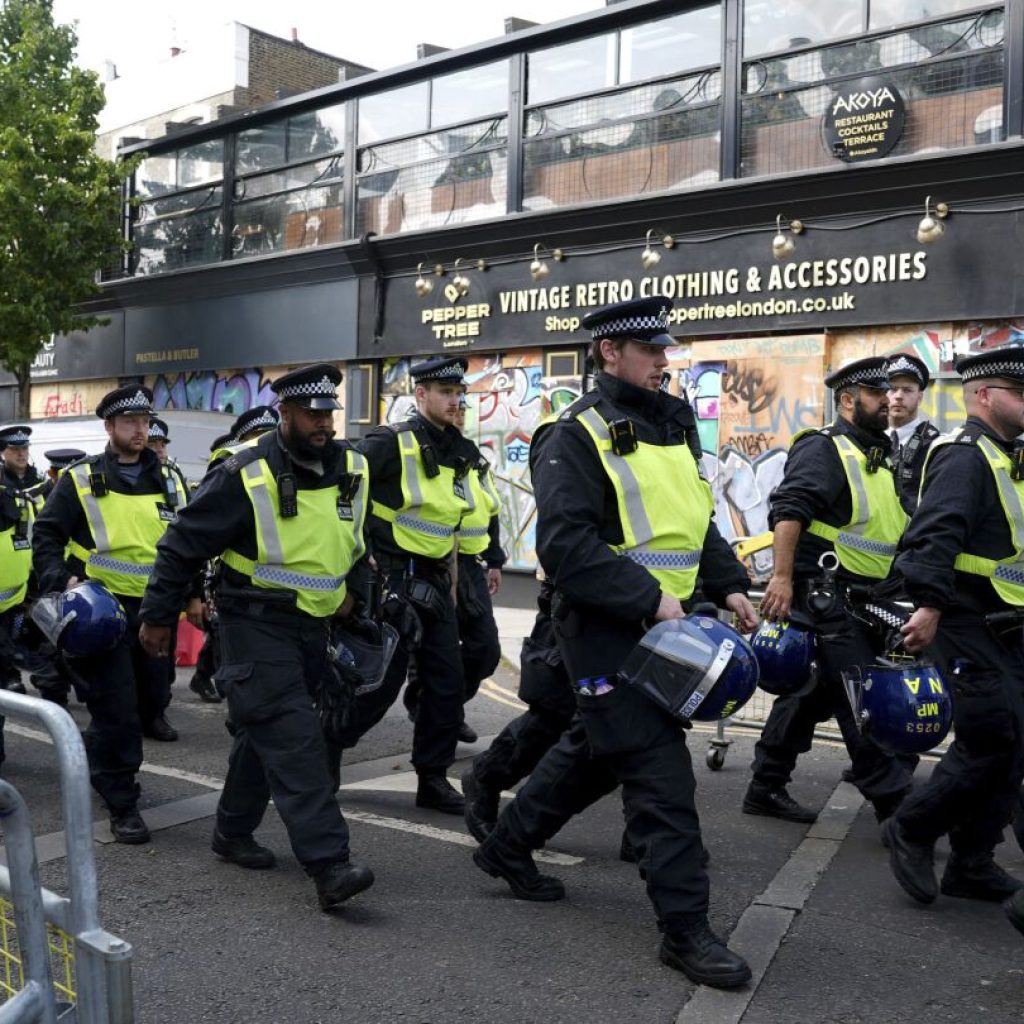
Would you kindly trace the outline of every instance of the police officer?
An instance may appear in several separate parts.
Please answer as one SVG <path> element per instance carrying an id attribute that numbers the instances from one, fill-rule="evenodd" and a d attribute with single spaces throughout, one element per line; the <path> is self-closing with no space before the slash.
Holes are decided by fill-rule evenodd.
<path id="1" fill-rule="evenodd" d="M 287 829 L 294 854 L 315 882 L 321 907 L 329 912 L 373 883 L 372 872 L 349 861 L 349 832 L 334 797 L 320 722 L 311 698 L 322 675 L 327 672 L 328 621 L 350 610 L 345 578 L 365 551 L 363 530 L 368 488 L 366 461 L 346 443 L 332 441 L 340 371 L 330 364 L 316 364 L 285 374 L 272 385 L 281 402 L 281 426 L 231 457 L 207 477 L 191 503 L 163 539 L 142 607 L 142 641 L 151 653 L 167 654 L 172 626 L 192 578 L 207 560 L 221 556 L 217 596 L 222 654 L 219 681 L 226 691 L 233 742 L 227 777 L 218 807 L 211 849 L 222 858 L 252 870 L 272 867 L 276 857 L 253 839 L 271 797 Z"/>
<path id="2" fill-rule="evenodd" d="M 31 495 L 40 502 L 44 502 L 52 492 L 61 473 L 72 464 L 84 459 L 87 455 L 84 451 L 73 448 L 66 449 L 55 449 L 47 451 L 44 454 L 49 464 L 46 474 L 30 491 Z"/>
<path id="3" fill-rule="evenodd" d="M 455 608 L 451 594 L 451 567 L 459 526 L 471 507 L 472 489 L 467 477 L 480 462 L 480 451 L 454 427 L 468 363 L 465 359 L 436 357 L 411 366 L 410 374 L 415 383 L 416 412 L 405 422 L 373 429 L 359 444 L 370 465 L 373 503 L 369 524 L 374 554 L 392 590 L 405 594 L 416 606 L 422 622 L 422 640 L 413 655 L 420 692 L 414 730 L 412 760 L 418 776 L 416 805 L 452 814 L 464 814 L 464 799 L 446 778 L 446 769 L 452 764 L 463 716 L 464 678 Z"/>
<path id="4" fill-rule="evenodd" d="M 782 480 L 771 496 L 774 567 L 761 604 L 762 615 L 771 620 L 786 620 L 793 606 L 813 619 L 821 632 L 818 679 L 810 689 L 776 698 L 755 750 L 752 779 L 743 801 L 743 812 L 805 823 L 814 821 L 817 813 L 798 804 L 786 790 L 799 754 L 810 751 L 815 725 L 835 715 L 853 764 L 846 776 L 873 803 L 879 822 L 889 815 L 911 786 L 911 768 L 861 736 L 844 692 L 841 671 L 849 666 L 871 664 L 877 651 L 867 628 L 846 614 L 841 592 L 850 586 L 873 587 L 887 577 L 907 519 L 895 491 L 886 432 L 888 380 L 883 357 L 869 357 L 849 364 L 824 379 L 835 395 L 838 416 L 831 426 L 799 433 L 793 440 Z M 821 585 L 820 559 L 833 553 L 839 564 L 834 583 Z"/>
<path id="5" fill-rule="evenodd" d="M 0 450 L 2 450 L 2 466 L 0 466 L 0 477 L 6 485 L 20 491 L 31 489 L 40 483 L 41 478 L 35 466 L 29 463 L 29 446 L 32 429 L 24 425 L 11 425 L 0 430 Z"/>
<path id="6" fill-rule="evenodd" d="M 0 481 L 0 687 L 19 693 L 26 693 L 17 664 L 18 656 L 16 637 L 17 619 L 26 598 L 31 570 L 31 538 L 36 509 L 30 497 L 20 489 L 7 481 Z M 2 760 L 2 736 L 0 736 L 0 760 Z"/>
<path id="7" fill-rule="evenodd" d="M 746 595 L 749 579 L 714 526 L 712 491 L 699 472 L 700 451 L 693 414 L 687 402 L 660 391 L 666 347 L 675 343 L 667 333 L 668 299 L 644 299 L 603 308 L 583 318 L 593 335 L 598 386 L 533 435 L 531 466 L 537 503 L 537 552 L 544 570 L 556 587 L 553 624 L 571 679 L 612 677 L 644 632 L 644 623 L 681 618 L 700 572 L 707 592 L 738 615 L 744 629 L 753 629 L 758 619 Z M 712 933 L 707 922 L 708 886 L 694 796 L 695 780 L 681 724 L 638 692 L 621 683 L 603 696 L 579 700 L 579 714 L 557 744 L 546 754 L 473 857 L 480 869 L 506 880 L 518 898 L 545 901 L 564 897 L 562 882 L 539 874 L 531 856 L 574 815 L 621 784 L 627 828 L 663 934 L 661 959 L 699 983 L 731 988 L 750 978 L 749 966 Z"/>
<path id="8" fill-rule="evenodd" d="M 102 582 L 120 601 L 130 622 L 123 642 L 113 651 L 98 657 L 75 659 L 70 668 L 81 679 L 91 720 L 85 735 L 92 784 L 109 808 L 115 841 L 132 844 L 148 842 L 150 834 L 136 807 L 140 789 L 135 778 L 142 760 L 142 734 L 167 742 L 178 738 L 164 715 L 171 693 L 166 661 L 148 655 L 137 641 L 139 605 L 156 557 L 156 544 L 177 515 L 179 495 L 176 481 L 147 446 L 153 395 L 148 388 L 133 384 L 107 393 L 96 407 L 109 439 L 106 451 L 75 464 L 60 476 L 36 523 L 33 538 L 33 561 L 41 593 L 64 590 L 82 576 Z"/>
<path id="9" fill-rule="evenodd" d="M 906 799 L 885 829 L 893 872 L 900 885 L 917 901 L 931 904 L 939 894 L 933 866 L 934 844 L 941 835 L 948 835 L 952 852 L 940 884 L 943 895 L 1000 902 L 1021 888 L 1021 882 L 1008 875 L 993 859 L 1024 775 L 1024 651 L 1021 646 L 1024 598 L 1024 453 L 1014 440 L 1024 429 L 1024 349 L 1007 346 L 964 357 L 955 365 L 962 378 L 967 418 L 963 427 L 934 443 L 925 467 L 921 500 L 896 562 L 916 610 L 903 630 L 906 648 L 914 653 L 934 646 L 954 695 L 954 740 L 928 780 Z M 1001 613 L 1008 622 L 1001 626 L 986 617 Z"/>
<path id="10" fill-rule="evenodd" d="M 889 401 L 888 418 L 894 474 L 901 502 L 908 515 L 912 515 L 917 504 L 922 471 L 930 445 L 940 436 L 940 431 L 918 411 L 930 378 L 926 364 L 919 358 L 909 353 L 899 353 L 886 359 L 885 370 L 889 384 L 888 397 Z"/>
<path id="11" fill-rule="evenodd" d="M 157 456 L 161 463 L 167 467 L 174 475 L 176 479 L 179 493 L 179 500 L 182 505 L 187 502 L 190 491 L 187 479 L 175 460 L 169 456 L 168 447 L 171 442 L 168 425 L 164 420 L 154 417 L 150 421 L 147 445 Z"/>

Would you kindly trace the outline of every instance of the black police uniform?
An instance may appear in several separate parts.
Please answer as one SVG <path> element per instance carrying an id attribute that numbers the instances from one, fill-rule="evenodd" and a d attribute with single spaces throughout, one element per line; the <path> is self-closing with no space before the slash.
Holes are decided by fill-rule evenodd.
<path id="1" fill-rule="evenodd" d="M 901 444 L 896 436 L 891 453 L 894 477 L 901 503 L 908 515 L 913 515 L 917 505 L 922 474 L 929 449 L 942 432 L 930 422 L 923 419 Z M 929 387 L 930 377 L 926 364 L 917 357 L 908 353 L 899 353 L 886 359 L 884 371 L 891 383 L 893 376 L 909 376 L 917 381 L 922 391 Z M 891 430 L 891 436 L 897 433 Z"/>
<path id="2" fill-rule="evenodd" d="M 34 465 L 27 464 L 24 475 L 19 476 L 8 468 L 0 456 L 0 482 L 18 491 L 31 491 L 40 485 L 42 478 Z M 7 447 L 27 447 L 33 429 L 24 425 L 14 425 L 0 429 L 0 454 Z"/>
<path id="3" fill-rule="evenodd" d="M 416 662 L 416 674 L 421 690 L 414 732 L 412 762 L 421 779 L 443 779 L 447 768 L 453 763 L 460 727 L 463 721 L 464 679 L 456 611 L 450 595 L 451 579 L 447 560 L 434 560 L 410 553 L 396 543 L 390 522 L 371 514 L 368 520 L 368 532 L 374 555 L 391 589 L 402 594 L 411 581 L 420 580 L 432 587 L 436 598 L 432 608 L 417 608 L 422 624 L 422 639 L 412 655 Z M 416 413 L 405 424 L 375 428 L 356 445 L 368 460 L 373 501 L 390 508 L 401 508 L 401 460 L 396 429 L 410 429 L 416 433 L 421 449 L 429 445 L 438 466 L 448 467 L 464 475 L 481 458 L 478 448 L 452 425 L 440 429 Z M 413 368 L 417 381 L 450 380 L 461 381 L 465 360 L 432 360 Z M 389 678 L 399 678 L 405 646 L 395 656 Z M 451 812 L 462 813 L 461 799 L 451 801 Z M 462 372 L 452 373 L 454 363 L 462 364 Z"/>
<path id="4" fill-rule="evenodd" d="M 816 725 L 835 716 L 853 765 L 845 775 L 874 805 L 880 819 L 888 815 L 910 787 L 914 759 L 897 759 L 861 735 L 844 689 L 841 672 L 850 666 L 871 664 L 878 652 L 878 641 L 863 624 L 847 615 L 841 600 L 829 611 L 815 610 L 807 600 L 815 579 L 820 578 L 819 557 L 834 548 L 831 542 L 809 533 L 806 528 L 813 519 L 834 526 L 845 526 L 851 518 L 851 493 L 832 436 L 844 436 L 866 454 L 873 448 L 882 459 L 876 471 L 891 475 L 888 438 L 882 431 L 867 431 L 839 417 L 833 425 L 799 439 L 789 452 L 783 480 L 771 494 L 770 526 L 786 521 L 798 521 L 803 527 L 795 553 L 793 607 L 814 620 L 821 636 L 818 648 L 818 679 L 814 686 L 799 693 L 777 697 L 755 748 L 752 788 L 747 803 L 759 792 L 776 793 L 788 786 L 799 755 L 810 750 Z M 879 581 L 838 568 L 835 580 L 840 587 L 875 587 Z M 797 807 L 797 820 L 813 820 L 814 814 Z M 771 812 L 744 805 L 751 814 Z"/>
<path id="5" fill-rule="evenodd" d="M 217 833 L 229 840 L 246 839 L 259 826 L 271 796 L 286 826 L 294 854 L 310 875 L 318 877 L 333 865 L 348 864 L 350 834 L 334 797 L 327 750 L 313 698 L 320 679 L 328 672 L 328 621 L 297 608 L 294 590 L 255 587 L 247 576 L 221 561 L 217 586 L 222 662 L 217 677 L 227 696 L 230 731 L 234 738 L 225 785 L 217 811 Z M 257 535 L 253 509 L 241 477 L 245 464 L 264 458 L 277 480 L 291 473 L 297 490 L 337 489 L 348 470 L 348 442 L 328 443 L 318 463 L 306 461 L 286 447 L 281 432 L 275 431 L 263 435 L 253 447 L 231 457 L 205 477 L 198 493 L 161 540 L 156 565 L 143 601 L 142 620 L 151 625 L 171 625 L 192 579 L 205 562 L 230 549 L 247 559 L 257 559 Z M 274 385 L 283 400 L 312 373 L 306 367 L 278 379 Z"/>
<path id="6" fill-rule="evenodd" d="M 582 702 L 566 733 L 543 757 L 474 857 L 483 869 L 506 878 L 520 896 L 531 875 L 529 852 L 543 846 L 570 818 L 621 785 L 627 829 L 660 926 L 670 935 L 682 936 L 706 927 L 708 886 L 694 796 L 695 783 L 683 726 L 638 692 L 621 683 L 608 695 Z M 611 677 L 644 633 L 644 621 L 654 618 L 662 595 L 658 581 L 640 565 L 618 555 L 612 546 L 624 542 L 615 490 L 588 433 L 575 416 L 593 406 L 607 423 L 630 421 L 636 440 L 649 445 L 689 445 L 698 464 L 700 455 L 693 412 L 684 400 L 632 385 L 613 376 L 599 372 L 596 389 L 579 400 L 554 423 L 535 432 L 530 458 L 538 512 L 536 542 L 540 562 L 557 589 L 552 612 L 555 634 L 571 679 Z M 590 315 L 595 337 L 622 336 L 671 343 L 664 333 L 667 310 L 660 301 L 614 306 Z M 716 601 L 747 590 L 749 578 L 709 518 L 698 569 L 707 593 Z M 541 878 L 542 892 L 525 898 L 552 899 L 561 896 L 560 882 Z M 728 960 L 733 979 L 708 983 L 737 984 L 750 974 L 740 959 Z M 623 329 L 609 335 L 615 324 Z"/>
<path id="7" fill-rule="evenodd" d="M 0 613 L 0 688 L 24 692 L 21 676 L 18 666 L 19 654 L 16 634 L 19 616 L 23 614 L 23 606 L 16 606 Z M 18 496 L 18 489 L 0 482 L 0 531 L 11 529 L 25 533 L 21 544 L 28 543 L 28 524 L 24 522 Z M 0 591 L 6 586 L 6 581 L 0 581 Z M 2 753 L 2 740 L 0 740 L 0 753 Z"/>
<path id="8" fill-rule="evenodd" d="M 928 463 L 920 505 L 905 535 L 895 564 L 915 605 L 942 610 L 934 647 L 954 696 L 954 739 L 927 782 L 904 800 L 890 826 L 912 843 L 930 847 L 942 834 L 948 834 L 952 853 L 941 888 L 949 895 L 1001 899 L 1020 886 L 993 864 L 992 855 L 1011 816 L 1024 773 L 1024 653 L 1020 621 L 999 637 L 986 625 L 985 615 L 1011 609 L 986 578 L 954 569 L 954 560 L 962 551 L 999 560 L 1013 555 L 1013 544 L 992 473 L 976 441 L 983 436 L 1003 452 L 1012 453 L 1016 444 L 1002 440 L 982 420 L 969 416 L 955 442 L 937 447 Z M 1008 375 L 1024 387 L 1024 360 L 1019 349 L 1010 353 L 1017 370 L 990 370 L 1006 350 L 997 349 L 961 360 L 957 367 L 967 381 L 975 377 Z"/>

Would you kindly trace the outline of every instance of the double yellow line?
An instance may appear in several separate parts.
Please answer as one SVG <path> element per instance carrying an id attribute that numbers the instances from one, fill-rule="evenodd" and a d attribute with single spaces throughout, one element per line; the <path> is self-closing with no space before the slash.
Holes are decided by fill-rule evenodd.
<path id="1" fill-rule="evenodd" d="M 492 677 L 482 681 L 479 693 L 499 703 L 504 704 L 519 711 L 525 710 L 527 706 L 517 698 L 516 692 L 500 685 Z"/>

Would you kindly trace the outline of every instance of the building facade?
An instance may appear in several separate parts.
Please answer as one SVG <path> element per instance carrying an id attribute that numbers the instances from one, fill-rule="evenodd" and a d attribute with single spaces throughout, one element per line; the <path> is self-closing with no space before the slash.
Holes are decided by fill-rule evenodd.
<path id="1" fill-rule="evenodd" d="M 493 462 L 504 499 L 503 525 L 514 568 L 532 569 L 534 508 L 525 459 L 535 424 L 582 391 L 586 340 L 578 326 L 585 312 L 607 302 L 654 294 L 673 299 L 672 389 L 687 391 L 696 408 L 723 534 L 734 537 L 761 531 L 791 435 L 830 416 L 822 380 L 827 368 L 864 354 L 913 349 L 940 377 L 927 402 L 940 426 L 962 416 L 958 388 L 942 383 L 958 353 L 1024 337 L 1024 276 L 1015 257 L 1024 236 L 1024 0 L 980 4 L 964 0 L 721 0 L 717 3 L 627 0 L 597 12 L 292 98 L 147 144 L 125 224 L 136 247 L 89 310 L 110 317 L 110 326 L 76 339 L 58 339 L 41 399 L 61 407 L 89 383 L 73 365 L 149 382 L 165 406 L 241 409 L 283 368 L 316 358 L 336 359 L 347 372 L 346 429 L 350 436 L 404 414 L 411 402 L 408 362 L 427 353 L 460 352 L 470 361 L 470 430 Z"/>

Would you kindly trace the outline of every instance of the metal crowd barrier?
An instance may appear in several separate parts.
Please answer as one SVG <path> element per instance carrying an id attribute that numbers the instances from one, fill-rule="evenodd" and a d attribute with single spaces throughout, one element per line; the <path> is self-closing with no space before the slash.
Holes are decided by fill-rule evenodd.
<path id="1" fill-rule="evenodd" d="M 30 819 L 23 799 L 14 787 L 0 779 L 0 818 L 8 867 L 0 866 L 0 908 L 3 912 L 0 978 L 0 1008 L 0 1024 L 54 1024 L 58 1021 L 76 1024 L 131 1024 L 134 1020 L 131 977 L 131 944 L 103 930 L 100 926 L 88 766 L 82 739 L 71 715 L 51 702 L 0 690 L 0 715 L 43 724 L 49 733 L 58 759 L 70 897 L 63 897 L 41 887 Z M 56 981 L 51 958 L 58 964 Z M 16 929 L 9 927 L 12 914 Z"/>

